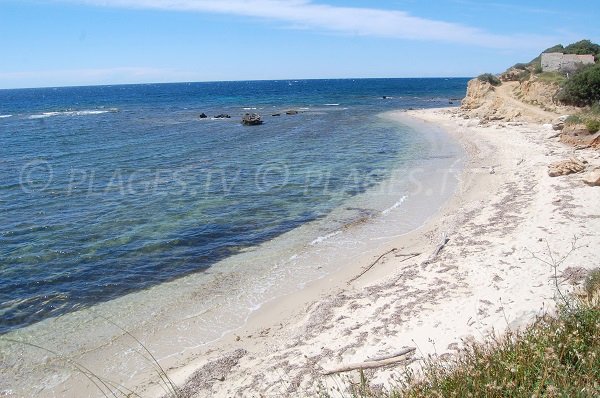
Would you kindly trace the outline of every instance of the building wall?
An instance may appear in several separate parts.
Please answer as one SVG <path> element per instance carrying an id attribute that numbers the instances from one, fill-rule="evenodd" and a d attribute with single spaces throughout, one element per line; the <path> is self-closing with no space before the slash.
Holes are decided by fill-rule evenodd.
<path id="1" fill-rule="evenodd" d="M 596 63 L 593 55 L 580 55 L 556 53 L 543 53 L 541 61 L 543 72 L 574 72 L 579 66 Z"/>

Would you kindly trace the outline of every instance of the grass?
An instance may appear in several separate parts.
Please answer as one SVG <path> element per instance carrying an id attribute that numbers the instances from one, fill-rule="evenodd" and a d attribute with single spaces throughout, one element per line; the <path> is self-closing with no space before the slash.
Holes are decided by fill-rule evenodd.
<path id="1" fill-rule="evenodd" d="M 588 278 L 581 293 L 560 307 L 556 316 L 545 316 L 538 319 L 531 325 L 521 332 L 511 332 L 483 343 L 469 343 L 461 354 L 448 361 L 428 360 L 424 365 L 423 374 L 419 376 L 409 372 L 396 388 L 389 392 L 378 392 L 371 389 L 363 374 L 359 384 L 352 387 L 352 396 L 359 398 L 484 397 L 600 397 L 600 271 L 596 270 Z"/>
<path id="2" fill-rule="evenodd" d="M 577 125 L 585 125 L 589 132 L 594 133 L 600 131 L 600 104 L 595 104 L 595 105 L 584 110 L 579 113 L 569 116 L 564 123 L 568 126 Z"/>
<path id="3" fill-rule="evenodd" d="M 555 84 L 560 85 L 564 84 L 567 80 L 566 76 L 560 73 L 556 72 L 542 72 L 538 74 L 536 74 L 536 76 L 537 80 L 542 82 Z"/>
<path id="4" fill-rule="evenodd" d="M 496 76 L 490 73 L 484 73 L 486 74 L 479 75 L 478 78 L 480 81 L 489 83 L 493 86 L 498 86 L 502 84 L 501 80 Z"/>

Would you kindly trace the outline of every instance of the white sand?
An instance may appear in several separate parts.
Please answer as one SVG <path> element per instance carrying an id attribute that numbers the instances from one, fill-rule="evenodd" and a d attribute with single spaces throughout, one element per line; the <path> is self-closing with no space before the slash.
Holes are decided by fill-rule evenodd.
<path id="1" fill-rule="evenodd" d="M 423 123 L 436 123 L 461 142 L 470 155 L 457 193 L 439 214 L 418 230 L 398 238 L 387 250 L 396 249 L 355 282 L 347 284 L 378 256 L 361 258 L 340 272 L 310 285 L 302 291 L 265 306 L 252 317 L 246 326 L 200 352 L 192 363 L 180 369 L 170 369 L 170 375 L 179 383 L 188 380 L 185 390 L 190 396 L 205 397 L 313 396 L 327 388 L 333 396 L 341 396 L 347 377 L 356 377 L 356 372 L 338 376 L 322 376 L 323 370 L 395 352 L 406 346 L 418 347 L 417 356 L 454 353 L 464 339 L 481 339 L 490 333 L 518 327 L 530 322 L 536 315 L 554 309 L 556 292 L 552 268 L 533 256 L 548 259 L 547 243 L 556 258 L 568 253 L 576 236 L 578 246 L 559 268 L 560 282 L 567 290 L 578 278 L 566 278 L 600 265 L 600 188 L 583 185 L 581 174 L 552 178 L 547 175 L 547 164 L 573 156 L 574 150 L 546 137 L 550 133 L 539 124 L 509 123 L 481 126 L 474 120 L 465 120 L 457 109 L 396 112 L 393 117 L 406 121 L 407 114 Z M 398 366 L 367 371 L 372 383 L 389 387 L 405 368 Z M 434 249 L 444 232 L 450 240 L 432 263 L 421 265 Z M 600 165 L 599 153 L 583 149 L 575 154 L 595 165 Z M 161 395 L 155 386 L 146 389 L 142 395 Z M 423 255 L 410 259 L 397 255 L 416 252 Z"/>

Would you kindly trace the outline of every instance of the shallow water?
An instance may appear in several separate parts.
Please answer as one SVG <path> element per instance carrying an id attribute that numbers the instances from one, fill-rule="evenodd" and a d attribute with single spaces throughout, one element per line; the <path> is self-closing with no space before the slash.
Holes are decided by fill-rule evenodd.
<path id="1" fill-rule="evenodd" d="M 449 98 L 463 96 L 465 79 L 379 79 L 353 80 L 211 83 L 14 90 L 0 90 L 0 115 L 0 125 L 0 334 L 209 268 L 213 264 L 326 215 L 356 196 L 383 182 L 397 168 L 426 156 L 422 137 L 401 133 L 405 130 L 376 115 L 388 109 L 447 104 Z M 239 124 L 240 115 L 247 111 L 262 113 L 266 124 L 250 129 Z M 198 119 L 201 111 L 211 115 L 229 113 L 233 118 L 222 120 Z M 297 116 L 270 117 L 287 109 L 302 110 Z M 381 207 L 392 206 L 397 198 L 381 203 Z"/>
<path id="2" fill-rule="evenodd" d="M 11 396 L 98 396 L 99 391 L 74 368 L 69 358 L 124 385 L 133 386 L 151 375 L 151 366 L 139 355 L 136 342 L 122 332 L 125 328 L 150 347 L 160 361 L 185 362 L 199 348 L 242 326 L 253 312 L 269 301 L 299 290 L 308 283 L 327 276 L 363 255 L 376 254 L 392 240 L 422 225 L 454 192 L 462 160 L 462 150 L 442 132 L 427 125 L 407 125 L 390 120 L 384 111 L 404 107 L 445 105 L 464 90 L 464 80 L 424 79 L 421 96 L 401 94 L 417 84 L 412 80 L 363 81 L 347 93 L 351 81 L 307 82 L 309 87 L 290 97 L 282 94 L 289 82 L 251 83 L 275 86 L 269 100 L 227 95 L 219 101 L 207 95 L 205 105 L 191 106 L 199 92 L 183 95 L 179 86 L 136 87 L 147 99 L 116 95 L 103 114 L 62 109 L 62 113 L 33 120 L 29 117 L 57 111 L 28 102 L 28 111 L 0 108 L 0 114 L 15 114 L 0 122 L 2 150 L 0 259 L 1 324 L 6 338 L 51 348 L 55 353 L 23 344 L 0 342 L 0 391 Z M 266 125 L 247 129 L 238 124 L 238 117 L 247 107 L 306 110 L 295 116 L 266 117 Z M 197 114 L 212 108 L 211 114 L 232 113 L 232 120 L 198 120 Z M 33 161 L 30 176 L 21 169 Z M 95 110 L 88 102 L 77 109 Z M 382 92 L 395 98 L 382 100 Z"/>

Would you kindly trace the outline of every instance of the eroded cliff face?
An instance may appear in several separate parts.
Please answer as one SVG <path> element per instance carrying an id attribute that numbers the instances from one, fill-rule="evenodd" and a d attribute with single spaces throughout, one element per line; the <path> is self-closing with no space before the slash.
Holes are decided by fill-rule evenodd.
<path id="1" fill-rule="evenodd" d="M 470 117 L 479 118 L 483 123 L 491 121 L 530 121 L 546 123 L 551 123 L 556 117 L 556 113 L 564 111 L 564 107 L 557 105 L 554 99 L 559 89 L 559 85 L 532 80 L 522 82 L 514 81 L 505 81 L 502 85 L 494 87 L 490 83 L 474 79 L 468 83 L 467 94 L 460 107 L 469 113 Z"/>
<path id="2" fill-rule="evenodd" d="M 473 79 L 468 82 L 467 92 L 466 96 L 463 100 L 461 106 L 462 110 L 474 110 L 479 108 L 488 103 L 492 100 L 495 95 L 494 91 L 494 87 L 488 82 L 484 82 L 478 79 Z"/>
<path id="3" fill-rule="evenodd" d="M 535 80 L 528 80 L 519 84 L 519 85 L 515 94 L 524 102 L 554 110 L 557 109 L 557 103 L 555 99 L 560 88 L 558 84 L 552 83 L 548 83 Z"/>

